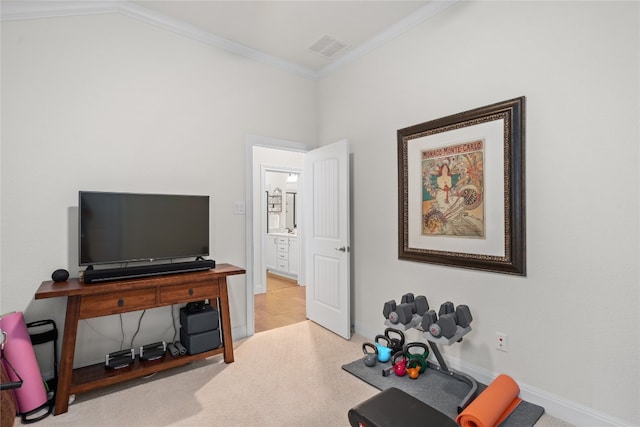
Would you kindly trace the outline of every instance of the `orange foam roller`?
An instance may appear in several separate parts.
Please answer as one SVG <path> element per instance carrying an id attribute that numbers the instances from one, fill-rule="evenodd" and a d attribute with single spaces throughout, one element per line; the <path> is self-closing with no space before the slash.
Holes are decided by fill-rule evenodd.
<path id="1" fill-rule="evenodd" d="M 522 401 L 519 397 L 520 389 L 516 382 L 509 376 L 501 374 L 470 404 L 456 417 L 456 422 L 463 427 L 492 427 L 496 426 L 506 418 L 518 405 Z"/>

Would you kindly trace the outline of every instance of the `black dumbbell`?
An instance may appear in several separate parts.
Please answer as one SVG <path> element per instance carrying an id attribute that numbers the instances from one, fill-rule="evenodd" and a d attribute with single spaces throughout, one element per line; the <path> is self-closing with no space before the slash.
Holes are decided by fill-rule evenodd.
<path id="1" fill-rule="evenodd" d="M 441 305 L 439 310 L 438 315 L 441 316 L 444 314 L 454 313 L 455 312 L 454 305 L 451 301 L 447 301 Z"/>
<path id="2" fill-rule="evenodd" d="M 425 331 L 429 331 L 429 327 L 438 320 L 438 317 L 434 310 L 429 310 L 423 315 L 421 325 L 423 330 Z"/>
<path id="3" fill-rule="evenodd" d="M 395 300 L 391 300 L 386 302 L 385 301 L 383 308 L 383 315 L 385 319 L 389 319 L 390 313 L 395 312 L 396 310 L 396 304 Z"/>
<path id="4" fill-rule="evenodd" d="M 448 339 L 453 337 L 457 331 L 457 326 L 455 318 L 455 313 L 448 313 L 441 315 L 437 321 L 429 326 L 429 331 L 433 337 L 437 338 L 442 336 Z"/>
<path id="5" fill-rule="evenodd" d="M 396 311 L 391 312 L 389 315 L 389 320 L 395 324 L 400 323 L 405 325 L 410 323 L 413 317 L 413 313 L 412 304 L 408 303 L 402 303 L 396 306 Z"/>
<path id="6" fill-rule="evenodd" d="M 405 293 L 401 298 L 401 303 L 413 303 L 415 299 L 414 294 L 412 293 Z"/>
<path id="7" fill-rule="evenodd" d="M 420 295 L 416 297 L 415 296 L 414 304 L 415 308 L 415 312 L 420 316 L 424 316 L 424 315 L 429 309 L 429 305 L 427 299 L 424 295 Z"/>
<path id="8" fill-rule="evenodd" d="M 466 305 L 459 305 L 456 309 L 456 321 L 459 326 L 463 328 L 467 328 L 470 324 L 473 319 L 469 307 Z"/>

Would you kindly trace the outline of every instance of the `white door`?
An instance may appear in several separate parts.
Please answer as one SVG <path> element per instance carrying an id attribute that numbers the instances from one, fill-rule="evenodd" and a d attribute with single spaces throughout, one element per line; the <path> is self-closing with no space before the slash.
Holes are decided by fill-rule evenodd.
<path id="1" fill-rule="evenodd" d="M 349 208 L 349 153 L 347 140 L 345 140 L 308 152 L 305 158 L 304 180 L 305 208 L 304 224 L 306 272 L 306 304 L 307 318 L 347 339 L 351 337 L 350 297 Z"/>

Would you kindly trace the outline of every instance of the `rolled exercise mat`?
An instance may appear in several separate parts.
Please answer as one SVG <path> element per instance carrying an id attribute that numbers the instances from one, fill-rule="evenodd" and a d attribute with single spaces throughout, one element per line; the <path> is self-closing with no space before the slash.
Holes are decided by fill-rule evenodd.
<path id="1" fill-rule="evenodd" d="M 501 423 L 518 405 L 522 400 L 518 397 L 520 390 L 516 382 L 510 377 L 501 373 L 497 378 L 456 417 L 456 422 L 463 427 L 494 427 Z"/>
<path id="2" fill-rule="evenodd" d="M 22 386 L 14 390 L 19 413 L 27 413 L 35 410 L 47 403 L 47 396 L 40 370 L 22 312 L 14 312 L 0 317 L 0 327 L 7 335 L 3 355 L 11 364 L 23 381 Z M 11 381 L 19 381 L 18 377 L 11 369 L 7 373 Z"/>

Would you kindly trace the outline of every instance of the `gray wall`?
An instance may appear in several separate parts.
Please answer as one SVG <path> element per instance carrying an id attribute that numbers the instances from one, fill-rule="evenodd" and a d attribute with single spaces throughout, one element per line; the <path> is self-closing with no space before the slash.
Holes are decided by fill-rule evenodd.
<path id="1" fill-rule="evenodd" d="M 382 303 L 408 292 L 425 295 L 436 308 L 444 301 L 470 305 L 474 318 L 473 331 L 460 343 L 445 349 L 447 357 L 461 362 L 465 368 L 482 373 L 507 373 L 530 387 L 530 391 L 542 390 L 636 425 L 640 423 L 639 318 L 638 142 L 639 138 L 639 6 L 638 2 L 461 2 L 319 83 L 320 144 L 346 137 L 350 141 L 353 161 L 352 188 L 355 330 L 370 338 L 383 329 Z M 528 274 L 525 278 L 397 260 L 397 129 L 522 95 L 526 96 L 526 201 Z M 508 334 L 509 353 L 495 351 L 495 332 Z"/>
<path id="2" fill-rule="evenodd" d="M 66 267 L 77 278 L 77 190 L 204 194 L 211 196 L 211 258 L 245 267 L 245 215 L 233 215 L 233 202 L 245 200 L 245 135 L 258 134 L 315 144 L 316 131 L 315 82 L 264 65 L 125 16 L 105 15 L 2 22 L 2 59 L 1 268 L 2 312 L 24 310 L 27 321 L 51 317 L 63 326 L 65 299 L 34 301 L 34 294 L 42 280 L 49 280 L 53 270 Z M 81 321 L 76 366 L 102 360 L 105 353 L 119 348 L 122 339 L 118 316 Z M 169 307 L 147 311 L 135 345 L 174 337 Z M 246 330 L 246 276 L 236 276 L 229 279 L 233 330 Z M 124 315 L 127 346 L 137 326 L 139 313 Z"/>

